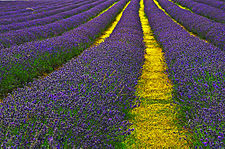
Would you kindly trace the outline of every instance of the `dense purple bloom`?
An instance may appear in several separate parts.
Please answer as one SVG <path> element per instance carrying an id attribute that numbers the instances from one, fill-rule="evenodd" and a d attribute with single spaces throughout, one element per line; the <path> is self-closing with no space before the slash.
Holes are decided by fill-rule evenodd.
<path id="1" fill-rule="evenodd" d="M 20 17 L 15 18 L 13 15 L 12 18 L 4 19 L 0 20 L 0 21 L 4 22 L 4 24 L 0 26 L 1 31 L 2 33 L 5 32 L 22 28 L 26 28 L 32 26 L 44 25 L 52 22 L 67 18 L 81 12 L 90 8 L 92 8 L 87 6 L 93 6 L 100 3 L 93 3 L 93 0 L 82 2 L 84 0 L 82 0 L 78 3 L 73 3 L 68 6 L 65 6 L 61 8 L 50 10 L 46 11 L 48 12 L 37 13 L 25 16 L 23 15 Z M 46 21 L 46 19 L 49 19 L 49 21 Z M 94 4 L 89 4 L 92 3 Z"/>
<path id="2" fill-rule="evenodd" d="M 0 12 L 0 16 L 10 15 L 12 14 L 26 12 L 30 12 L 31 10 L 25 8 L 30 7 L 32 7 L 36 9 L 43 8 L 47 6 L 45 5 L 50 5 L 55 3 L 59 3 L 59 1 L 54 2 L 50 1 L 46 2 L 47 1 L 43 2 L 41 2 L 35 1 L 37 2 L 31 1 L 25 1 L 27 2 L 21 1 L 0 1 L 0 9 L 1 7 Z"/>
<path id="3" fill-rule="evenodd" d="M 112 0 L 104 2 L 104 0 L 100 0 L 104 3 L 98 4 L 96 7 L 96 4 L 89 4 L 84 7 L 82 7 L 82 9 L 77 8 L 79 9 L 77 13 L 81 12 L 81 13 L 68 18 L 64 19 L 48 24 L 41 26 L 27 28 L 19 30 L 12 31 L 2 34 L 0 34 L 0 43 L 5 47 L 9 47 L 14 45 L 18 45 L 29 41 L 33 41 L 37 40 L 41 38 L 47 38 L 61 34 L 66 31 L 70 29 L 74 28 L 78 26 L 92 18 L 108 7 L 113 4 L 116 0 Z M 84 10 L 88 9 L 87 11 L 83 12 Z"/>
<path id="4" fill-rule="evenodd" d="M 132 36 L 132 30 L 136 32 L 141 30 L 141 26 L 138 14 L 139 8 L 139 0 L 133 0 L 124 12 L 122 17 L 111 36 L 105 42 L 100 45 L 84 51 L 81 55 L 67 63 L 60 69 L 54 72 L 44 79 L 39 79 L 31 83 L 31 87 L 19 88 L 2 101 L 1 107 L 3 116 L 0 120 L 2 124 L 0 127 L 9 127 L 12 129 L 0 129 L 0 133 L 7 137 L 0 137 L 3 147 L 8 147 L 10 142 L 7 139 L 17 133 L 20 134 L 13 138 L 11 142 L 14 147 L 24 146 L 25 147 L 31 146 L 37 149 L 47 141 L 50 147 L 66 148 L 64 147 L 87 148 L 115 148 L 110 144 L 122 141 L 133 129 L 128 130 L 129 122 L 124 120 L 127 111 L 123 107 L 132 107 L 136 102 L 137 98 L 134 94 L 134 88 L 137 82 L 144 59 L 144 51 L 143 34 Z M 124 36 L 119 36 L 117 41 L 113 37 L 117 35 L 123 27 L 130 28 L 127 26 L 134 26 L 129 34 L 124 34 Z M 13 121 L 12 117 L 17 120 L 15 127 L 8 124 Z M 121 1 L 115 7 L 120 7 L 125 2 Z M 10 131 L 17 127 L 22 128 L 17 131 Z M 135 42 L 126 42 L 126 40 L 133 41 Z M 109 13 L 109 17 L 114 13 Z M 106 16 L 102 15 L 100 17 L 104 18 Z M 112 36 L 113 41 L 109 40 Z M 114 11 L 112 7 L 111 12 Z"/>
<path id="5" fill-rule="evenodd" d="M 183 3 L 183 0 L 173 0 L 173 1 L 182 5 L 183 6 L 187 7 L 193 11 L 193 12 L 206 17 L 210 19 L 214 20 L 218 22 L 225 23 L 225 14 L 224 10 L 219 9 L 202 3 L 195 2 L 192 0 L 185 0 L 185 3 Z M 214 1 L 213 2 L 214 4 Z"/>
<path id="6" fill-rule="evenodd" d="M 70 1 L 58 2 L 54 2 L 47 4 L 45 3 L 40 6 L 38 6 L 32 7 L 32 5 L 27 7 L 27 8 L 24 9 L 24 7 L 22 10 L 26 10 L 27 11 L 21 12 L 20 13 L 21 9 L 16 12 L 15 13 L 2 16 L 0 16 L 0 20 L 3 19 L 5 19 L 14 18 L 14 19 L 18 17 L 22 17 L 36 14 L 38 13 L 43 14 L 47 11 L 49 11 L 60 8 L 64 8 L 69 5 L 78 3 L 82 2 L 82 0 L 80 1 L 75 1 L 77 2 Z"/>
<path id="7" fill-rule="evenodd" d="M 174 19 L 180 23 L 186 28 L 191 31 L 199 35 L 200 37 L 205 39 L 215 45 L 221 49 L 225 50 L 225 28 L 224 24 L 213 21 L 206 18 L 202 16 L 192 13 L 189 11 L 181 8 L 175 4 L 167 0 L 158 0 L 158 1 L 163 8 L 164 9 L 168 12 L 168 14 L 174 18 Z M 187 2 L 190 0 L 185 0 L 181 2 Z"/>
<path id="8" fill-rule="evenodd" d="M 1 67 L 0 72 L 4 79 L 0 82 L 1 88 L 1 93 L 8 90 L 9 91 L 12 84 L 16 86 L 21 83 L 29 82 L 31 80 L 35 77 L 46 71 L 50 71 L 54 68 L 72 58 L 72 57 L 77 55 L 90 45 L 93 41 L 109 24 L 116 16 L 123 7 L 127 0 L 125 0 L 120 2 L 103 14 L 82 25 L 77 28 L 65 33 L 60 36 L 40 41 L 32 42 L 24 44 L 25 45 L 16 46 L 6 49 L 1 50 L 1 63 Z M 102 4 L 98 6 L 102 9 Z M 104 4 L 108 6 L 108 3 Z"/>
<path id="9" fill-rule="evenodd" d="M 224 2 L 217 0 L 212 0 L 214 1 L 210 0 L 193 0 L 193 1 L 206 4 L 220 9 L 225 10 L 225 2 Z"/>

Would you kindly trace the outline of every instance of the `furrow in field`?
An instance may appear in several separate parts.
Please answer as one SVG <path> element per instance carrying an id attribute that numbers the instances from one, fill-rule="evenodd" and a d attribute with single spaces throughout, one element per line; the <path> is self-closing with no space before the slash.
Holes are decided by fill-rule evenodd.
<path id="1" fill-rule="evenodd" d="M 173 3 L 174 3 L 181 8 L 189 11 L 193 13 L 194 13 L 192 10 L 179 4 L 180 3 L 177 3 L 171 0 L 167 0 L 169 1 Z"/>
<path id="2" fill-rule="evenodd" d="M 118 15 L 115 19 L 115 21 L 111 23 L 113 24 L 109 25 L 111 26 L 109 27 L 103 32 L 101 36 L 96 39 L 96 40 L 90 48 L 91 48 L 98 45 L 103 42 L 104 42 L 105 39 L 108 38 L 113 31 L 116 26 L 118 23 L 120 19 L 121 18 L 124 11 L 127 7 L 129 5 L 130 1 L 129 1 L 123 9 Z M 100 16 L 103 12 L 100 14 L 99 14 Z"/>
<path id="3" fill-rule="evenodd" d="M 159 9 L 160 9 L 167 15 L 176 23 L 179 25 L 186 31 L 191 35 L 200 39 L 207 43 L 208 43 L 208 41 L 201 38 L 197 36 L 198 35 L 188 30 L 182 25 L 174 19 L 172 19 L 174 18 L 170 16 L 160 5 L 157 0 L 153 0 L 155 4 L 156 4 Z"/>
<path id="4" fill-rule="evenodd" d="M 142 26 L 144 36 L 143 36 L 146 47 L 145 61 L 143 67 L 141 76 L 138 82 L 136 95 L 141 97 L 141 102 L 140 107 L 133 109 L 131 113 L 134 117 L 131 121 L 133 123 L 132 127 L 134 127 L 134 134 L 127 140 L 128 148 L 185 148 L 189 148 L 185 139 L 185 132 L 178 130 L 174 122 L 176 113 L 175 109 L 172 105 L 172 94 L 171 96 L 172 88 L 172 84 L 165 72 L 167 68 L 164 58 L 162 50 L 155 39 L 152 31 L 149 25 L 148 19 L 145 17 L 144 8 L 144 4 L 143 0 L 141 0 L 139 14 Z"/>

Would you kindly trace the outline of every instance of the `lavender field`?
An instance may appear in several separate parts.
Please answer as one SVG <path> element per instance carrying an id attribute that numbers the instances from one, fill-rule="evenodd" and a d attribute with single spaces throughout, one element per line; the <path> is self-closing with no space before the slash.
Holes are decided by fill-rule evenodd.
<path id="1" fill-rule="evenodd" d="M 0 0 L 0 148 L 29 148 L 86 149 L 93 148 L 100 149 L 104 148 L 109 149 L 113 148 L 120 149 L 158 148 L 225 149 L 225 0 L 87 0 L 44 0 L 4 1 Z"/>

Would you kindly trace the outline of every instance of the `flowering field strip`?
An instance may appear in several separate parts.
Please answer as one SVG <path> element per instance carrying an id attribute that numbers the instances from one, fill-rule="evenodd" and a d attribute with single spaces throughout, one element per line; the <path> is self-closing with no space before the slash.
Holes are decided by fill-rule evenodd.
<path id="1" fill-rule="evenodd" d="M 183 6 L 176 2 L 171 0 L 167 0 L 169 1 L 173 3 L 174 3 L 181 8 L 189 11 L 193 13 L 195 13 L 190 9 L 188 8 Z"/>
<path id="2" fill-rule="evenodd" d="M 191 0 L 184 0 L 186 1 L 180 0 L 172 0 L 172 1 L 177 3 L 192 10 L 192 12 L 193 12 L 202 16 L 204 16 L 208 18 L 217 22 L 224 23 L 225 23 L 225 14 L 224 10 L 219 9 L 205 4 L 196 2 Z"/>
<path id="3" fill-rule="evenodd" d="M 37 2 L 31 1 L 27 2 L 21 1 L 0 1 L 0 9 L 1 7 L 0 11 L 0 15 L 3 11 L 3 13 L 13 11 L 17 11 L 19 9 L 23 9 L 23 12 L 25 8 L 29 6 L 37 6 L 42 4 L 43 6 L 44 2 L 43 4 L 39 2 L 35 1 Z"/>
<path id="4" fill-rule="evenodd" d="M 15 17 L 14 16 L 6 18 L 0 19 L 1 26 L 2 25 L 6 25 L 20 23 L 33 20 L 42 18 L 54 15 L 58 13 L 60 13 L 71 10 L 76 9 L 78 7 L 82 6 L 82 4 L 89 4 L 83 0 L 82 0 L 77 3 L 72 3 L 69 5 L 65 4 L 60 8 L 55 9 L 51 10 L 47 10 L 46 12 L 34 13 L 30 13 L 29 15 L 25 15 L 21 14 L 21 16 Z"/>
<path id="5" fill-rule="evenodd" d="M 209 5 L 213 7 L 219 8 L 220 9 L 225 10 L 225 2 L 224 2 L 217 0 L 212 0 L 214 1 L 208 0 L 194 0 L 195 2 L 202 3 Z"/>
<path id="6" fill-rule="evenodd" d="M 103 42 L 104 42 L 105 39 L 108 38 L 113 31 L 116 26 L 118 23 L 118 22 L 122 16 L 123 12 L 126 8 L 130 2 L 128 2 L 121 12 L 119 12 L 121 13 L 117 15 L 115 19 L 112 23 L 104 32 L 102 32 L 100 36 L 94 40 L 94 43 L 88 48 L 92 48 L 98 45 Z M 43 79 L 49 75 L 50 74 L 44 73 L 42 79 L 43 77 Z M 61 68 L 63 66 L 59 66 L 59 67 L 53 69 L 56 70 L 57 70 Z M 98 15 L 100 15 L 106 11 L 108 10 L 104 10 L 101 14 Z"/>
<path id="7" fill-rule="evenodd" d="M 189 11 L 181 8 L 175 4 L 169 1 L 165 0 L 158 0 L 159 4 L 163 7 L 162 8 L 166 10 L 166 12 L 178 22 L 184 26 L 187 30 L 191 31 L 196 34 L 202 39 L 206 39 L 209 42 L 213 44 L 223 50 L 225 49 L 225 25 L 222 24 L 208 19 L 202 16 L 192 13 Z"/>
<path id="8" fill-rule="evenodd" d="M 51 2 L 53 1 L 45 2 L 23 2 L 23 4 L 13 4 L 12 5 L 13 1 L 8 1 L 6 2 L 10 5 L 8 6 L 2 6 L 5 8 L 2 8 L 0 12 L 0 16 L 10 15 L 18 13 L 26 12 L 31 11 L 25 8 L 30 7 L 37 9 L 46 7 L 46 5 L 51 5 L 57 3 L 59 3 L 59 1 Z M 15 9 L 12 9 L 14 5 L 16 6 Z"/>
<path id="9" fill-rule="evenodd" d="M 113 31 L 116 26 L 118 23 L 118 22 L 122 16 L 123 12 L 126 8 L 130 2 L 128 2 L 121 12 L 117 15 L 115 19 L 105 31 L 101 33 L 101 35 L 94 40 L 94 43 L 88 48 L 92 48 L 98 45 L 103 42 L 104 42 L 105 39 L 108 38 Z M 49 75 L 50 74 L 44 73 L 42 79 L 43 77 L 43 79 Z M 53 69 L 56 70 L 57 70 L 61 68 L 63 66 L 59 66 L 59 67 Z M 99 16 L 106 11 L 108 10 L 103 10 L 105 11 L 101 12 L 102 13 L 97 16 Z"/>
<path id="10" fill-rule="evenodd" d="M 107 0 L 109 1 L 104 0 L 100 0 L 80 8 L 80 10 L 78 7 L 78 12 L 79 14 L 71 16 L 71 17 L 57 21 L 56 21 L 52 23 L 40 26 L 27 28 L 13 31 L 1 34 L 0 35 L 0 48 L 3 47 L 3 48 L 10 47 L 14 45 L 19 45 L 24 43 L 27 42 L 44 39 L 51 37 L 60 35 L 65 32 L 72 29 L 77 27 L 82 24 L 93 18 L 103 11 L 105 9 L 106 9 L 115 2 L 118 0 Z"/>
<path id="11" fill-rule="evenodd" d="M 77 2 L 71 1 L 65 1 L 62 3 L 59 2 L 55 4 L 45 5 L 42 7 L 26 7 L 25 9 L 29 11 L 25 12 L 18 12 L 14 14 L 8 15 L 0 16 L 0 20 L 5 19 L 6 21 L 8 20 L 12 20 L 16 18 L 20 17 L 19 21 L 23 19 L 23 18 L 28 16 L 29 15 L 33 15 L 38 13 L 42 13 L 44 17 L 45 16 L 50 15 L 48 13 L 45 15 L 46 11 L 58 10 L 59 11 L 65 9 L 66 11 L 66 8 L 70 9 L 70 7 L 65 7 L 68 6 L 69 6 L 80 3 L 81 2 L 85 0 L 81 0 L 79 1 L 75 1 Z M 14 20 L 13 23 L 14 23 L 18 20 Z M 26 21 L 30 19 L 29 17 L 28 19 L 24 20 Z M 57 13 L 57 12 L 58 11 L 54 12 Z"/>
<path id="12" fill-rule="evenodd" d="M 173 88 L 172 96 L 175 103 L 181 106 L 177 110 L 177 116 L 179 120 L 179 124 L 185 128 L 190 130 L 191 135 L 189 135 L 191 141 L 194 147 L 201 148 L 221 148 L 225 147 L 224 143 L 225 131 L 225 94 L 224 90 L 225 82 L 225 52 L 220 49 L 193 36 L 192 36 L 176 23 L 167 15 L 156 6 L 153 0 L 145 0 L 145 11 L 152 29 L 157 40 L 161 45 L 165 54 L 165 58 L 168 68 L 169 79 L 171 79 L 174 87 Z"/>
<path id="13" fill-rule="evenodd" d="M 0 25 L 0 33 L 9 32 L 7 31 L 17 30 L 34 26 L 36 27 L 37 26 L 49 24 L 54 22 L 57 21 L 68 18 L 71 16 L 75 15 L 84 11 L 87 10 L 87 6 L 89 6 L 89 8 L 92 6 L 98 5 L 100 3 L 104 1 L 100 0 L 97 1 L 95 0 L 90 0 L 82 2 L 83 0 L 81 2 L 75 5 L 71 6 L 68 6 L 73 10 L 66 10 L 68 9 L 63 10 L 63 12 L 49 16 L 43 15 L 41 13 L 42 18 L 38 18 L 33 20 L 31 20 L 24 22 L 14 23 L 7 25 Z"/>
<path id="14" fill-rule="evenodd" d="M 179 24 L 180 28 L 181 27 L 187 32 L 191 35 L 195 37 L 198 37 L 196 34 L 188 30 L 181 24 L 171 17 L 170 14 L 167 13 L 161 6 L 158 2 L 157 0 L 153 0 L 155 4 L 156 6 L 157 4 L 157 7 L 161 10 L 168 16 L 176 23 Z M 203 39 L 202 40 L 207 43 L 209 42 Z"/>
<path id="15" fill-rule="evenodd" d="M 12 16 L 18 17 L 17 16 L 22 14 L 27 15 L 28 15 L 35 11 L 36 13 L 41 11 L 38 10 L 45 11 L 46 11 L 47 8 L 54 9 L 54 8 L 57 9 L 57 7 L 63 6 L 63 3 L 66 7 L 66 4 L 69 4 L 73 1 L 69 0 L 66 0 L 64 3 L 59 1 L 53 2 L 44 3 L 40 5 L 34 3 L 32 6 L 32 4 L 28 4 L 24 6 L 18 5 L 14 5 L 17 9 L 14 11 L 10 11 L 9 9 L 13 7 L 12 4 L 8 6 L 8 11 L 4 12 L 5 11 L 0 10 L 0 18 L 3 19 L 1 18 L 6 18 Z M 31 11 L 32 10 L 34 11 Z"/>
<path id="16" fill-rule="evenodd" d="M 121 12 L 117 15 L 115 19 L 110 25 L 110 27 L 109 27 L 102 33 L 101 34 L 94 42 L 90 47 L 91 48 L 92 48 L 98 45 L 103 42 L 104 42 L 105 39 L 109 37 L 115 28 L 121 18 L 124 11 L 126 9 L 130 2 L 128 2 Z"/>
<path id="17" fill-rule="evenodd" d="M 31 88 L 21 88 L 9 95 L 1 104 L 2 118 L 0 127 L 5 129 L 0 129 L 1 141 L 3 147 L 11 146 L 16 147 L 20 146 L 38 148 L 73 148 L 113 148 L 121 142 L 131 132 L 127 127 L 131 124 L 125 118 L 127 111 L 134 107 L 137 99 L 134 93 L 134 88 L 136 84 L 144 58 L 144 45 L 142 37 L 142 32 L 140 32 L 140 22 L 127 23 L 134 20 L 132 16 L 139 1 L 133 0 L 124 12 L 124 14 L 112 34 L 102 43 L 98 46 L 91 49 L 86 50 L 79 56 L 63 66 L 60 70 L 56 71 L 44 79 L 34 81 Z M 118 1 L 119 6 L 121 6 L 122 1 Z M 130 30 L 130 33 L 123 31 Z M 110 12 L 109 18 L 112 17 Z"/>
<path id="18" fill-rule="evenodd" d="M 166 63 L 165 64 L 162 50 L 154 38 L 153 33 L 150 28 L 148 20 L 145 15 L 144 8 L 144 4 L 143 0 L 141 0 L 140 4 L 139 15 L 141 22 L 144 36 L 143 36 L 146 48 L 145 61 L 142 70 L 142 74 L 139 79 L 136 88 L 136 94 L 141 98 L 141 102 L 140 106 L 132 110 L 130 114 L 133 116 L 130 122 L 133 123 L 134 131 L 127 139 L 125 143 L 127 148 L 139 149 L 142 148 L 189 148 L 186 141 L 182 138 L 186 138 L 183 131 L 178 129 L 173 121 L 176 119 L 175 114 L 176 113 L 175 108 L 171 106 L 172 102 L 172 83 L 168 78 L 165 72 L 167 68 Z"/>
<path id="19" fill-rule="evenodd" d="M 56 68 L 72 58 L 73 57 L 81 53 L 85 48 L 89 47 L 105 28 L 107 28 L 119 12 L 120 12 L 127 1 L 128 0 L 124 0 L 120 2 L 113 5 L 109 8 L 105 10 L 107 12 L 99 14 L 99 16 L 84 24 L 75 29 L 65 33 L 61 36 L 56 37 L 47 39 L 42 41 L 32 42 L 19 46 L 14 46 L 14 47 L 2 50 L 0 54 L 1 59 L 0 62 L 1 66 L 0 70 L 1 76 L 0 80 L 1 97 L 7 93 L 18 87 L 22 87 L 26 82 L 30 82 L 36 77 L 52 71 Z M 96 8 L 98 9 L 102 8 L 104 6 L 100 5 Z"/>

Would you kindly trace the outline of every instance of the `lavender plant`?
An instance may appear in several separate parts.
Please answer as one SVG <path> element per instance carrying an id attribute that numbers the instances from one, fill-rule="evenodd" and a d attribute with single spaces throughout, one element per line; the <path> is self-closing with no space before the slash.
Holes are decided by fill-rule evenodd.
<path id="1" fill-rule="evenodd" d="M 89 4 L 85 6 L 80 9 L 78 7 L 78 12 L 79 14 L 72 16 L 68 18 L 53 22 L 54 23 L 47 24 L 42 26 L 32 27 L 24 29 L 12 31 L 7 33 L 4 33 L 0 35 L 0 44 L 4 47 L 9 47 L 14 45 L 18 45 L 26 42 L 38 40 L 47 38 L 55 36 L 62 34 L 62 33 L 77 27 L 98 15 L 99 13 L 117 1 L 118 0 L 109 0 L 111 1 L 100 0 L 100 2 L 104 2 L 100 4 L 99 5 L 99 1 L 98 1 L 93 4 Z M 96 3 L 98 3 L 97 7 Z"/>
<path id="2" fill-rule="evenodd" d="M 22 45 L 2 50 L 0 54 L 1 56 L 0 64 L 1 69 L 0 73 L 2 78 L 0 82 L 0 91 L 3 97 L 5 93 L 6 93 L 12 90 L 17 87 L 21 87 L 27 82 L 31 81 L 33 78 L 41 75 L 45 72 L 51 72 L 55 68 L 69 60 L 80 53 L 91 44 L 92 44 L 95 38 L 99 36 L 104 29 L 111 23 L 116 16 L 122 9 L 125 5 L 128 0 L 123 0 L 98 17 L 82 25 L 75 29 L 65 33 L 61 36 L 56 37 L 47 39 L 42 41 L 32 42 Z"/>
<path id="3" fill-rule="evenodd" d="M 77 15 L 77 14 L 82 12 L 86 10 L 87 10 L 87 6 L 95 6 L 103 2 L 104 1 L 98 1 L 91 0 L 87 1 L 73 5 L 70 5 L 69 7 L 70 9 L 64 7 L 63 9 L 58 10 L 54 10 L 50 12 L 46 12 L 49 15 L 47 15 L 43 14 L 35 15 L 37 16 L 41 16 L 41 18 L 38 18 L 34 20 L 30 20 L 25 22 L 13 23 L 12 23 L 8 25 L 0 25 L 0 33 L 9 32 L 7 31 L 17 30 L 34 26 L 36 27 L 37 26 L 44 25 L 52 23 L 56 21 L 62 20 L 71 17 L 69 16 Z M 58 11 L 58 15 L 57 13 Z M 12 33 L 11 31 L 10 33 Z M 73 10 L 70 10 L 71 9 Z M 53 14 L 55 15 L 52 15 Z"/>
<path id="4" fill-rule="evenodd" d="M 28 7 L 32 7 L 36 9 L 39 9 L 44 8 L 48 5 L 57 4 L 60 2 L 58 1 L 50 1 L 46 2 L 45 0 L 45 2 L 31 1 L 27 2 L 17 1 L 9 1 L 5 2 L 6 3 L 3 7 L 3 8 L 0 9 L 0 16 L 10 15 L 18 13 L 29 12 L 32 10 L 26 9 Z M 1 3 L 5 3 L 3 2 L 5 1 L 0 1 Z M 1 5 L 2 7 L 2 4 Z"/>
<path id="5" fill-rule="evenodd" d="M 225 2 L 214 0 L 215 1 L 207 0 L 193 0 L 196 2 L 203 3 L 211 6 L 214 7 L 224 10 L 225 10 Z"/>
<path id="6" fill-rule="evenodd" d="M 115 148 L 117 142 L 122 142 L 131 131 L 127 127 L 132 124 L 125 120 L 126 114 L 130 109 L 135 107 L 138 103 L 137 97 L 134 96 L 134 88 L 137 84 L 137 80 L 140 75 L 140 71 L 144 58 L 144 46 L 143 39 L 141 34 L 134 36 L 136 31 L 138 32 L 142 29 L 138 15 L 139 5 L 139 0 L 133 0 L 126 9 L 118 25 L 112 35 L 104 43 L 85 51 L 81 55 L 64 65 L 60 70 L 56 71 L 44 79 L 40 79 L 30 83 L 30 87 L 21 88 L 9 95 L 0 105 L 3 114 L 2 116 L 0 128 L 2 147 L 17 147 L 24 146 L 24 147 L 45 148 Z M 130 29 L 131 32 L 120 36 L 124 28 Z M 117 41 L 112 37 L 119 36 Z M 133 24 L 136 28 L 132 28 Z"/>
<path id="7" fill-rule="evenodd" d="M 177 21 L 180 23 L 186 28 L 191 31 L 195 33 L 202 38 L 205 39 L 218 47 L 223 50 L 225 49 L 225 27 L 223 24 L 212 21 L 204 17 L 190 12 L 190 11 L 182 9 L 175 4 L 169 1 L 165 0 L 158 0 L 158 1 L 163 8 Z"/>
<path id="8" fill-rule="evenodd" d="M 173 0 L 173 1 L 182 5 L 189 8 L 190 9 L 195 13 L 206 17 L 217 22 L 224 23 L 225 23 L 225 14 L 223 10 L 217 8 L 201 3 L 196 2 L 191 0 L 185 0 L 185 3 L 183 3 L 183 0 Z M 187 7 L 189 6 L 191 5 L 191 7 Z"/>
<path id="9" fill-rule="evenodd" d="M 45 5 L 41 7 L 40 6 L 38 7 L 26 7 L 25 9 L 29 11 L 25 12 L 18 12 L 14 14 L 1 16 L 0 15 L 0 19 L 6 19 L 6 18 L 10 19 L 25 16 L 27 17 L 29 15 L 33 15 L 39 13 L 45 13 L 46 11 L 59 10 L 71 5 L 77 4 L 82 2 L 84 0 L 79 0 L 81 1 L 75 1 L 77 2 L 70 1 L 58 2 L 55 4 L 53 3 L 52 5 L 51 3 L 47 5 Z M 13 23 L 15 23 L 14 21 Z"/>
<path id="10" fill-rule="evenodd" d="M 165 59 L 168 66 L 168 70 L 169 78 L 173 81 L 174 89 L 173 96 L 174 102 L 180 105 L 180 109 L 178 111 L 180 119 L 180 123 L 183 127 L 191 129 L 193 134 L 192 138 L 193 148 L 220 148 L 225 147 L 224 143 L 225 131 L 225 109 L 224 100 L 225 94 L 224 90 L 225 82 L 224 83 L 225 75 L 225 64 L 224 51 L 222 51 L 218 48 L 210 44 L 203 41 L 196 37 L 192 36 L 176 23 L 168 16 L 156 6 L 152 0 L 145 0 L 145 11 L 149 21 L 150 25 L 154 32 L 155 36 L 165 52 Z"/>
<path id="11" fill-rule="evenodd" d="M 34 13 L 33 12 L 28 15 L 21 14 L 21 15 L 17 17 L 14 14 L 11 18 L 10 16 L 6 18 L 2 18 L 2 20 L 0 17 L 1 25 L 8 25 L 16 23 L 21 23 L 37 19 L 46 17 L 57 14 L 57 13 L 61 13 L 62 12 L 71 10 L 76 8 L 85 4 L 87 4 L 87 2 L 83 2 L 81 1 L 78 3 L 73 3 L 69 4 L 65 3 L 64 6 L 59 7 L 61 8 L 51 10 L 51 6 L 48 10 L 49 11 L 43 11 L 39 13 L 38 12 Z M 34 12 L 36 10 L 32 8 L 31 8 Z"/>

